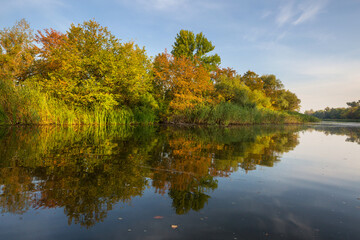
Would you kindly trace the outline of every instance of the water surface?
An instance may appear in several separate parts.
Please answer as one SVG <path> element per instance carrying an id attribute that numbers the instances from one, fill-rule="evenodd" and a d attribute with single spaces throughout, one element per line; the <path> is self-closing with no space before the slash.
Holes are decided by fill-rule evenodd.
<path id="1" fill-rule="evenodd" d="M 0 239 L 358 239 L 360 232 L 360 123 L 327 123 L 307 126 L 204 127 L 143 126 L 131 127 L 122 126 L 103 128 L 90 127 L 74 128 L 40 127 L 36 128 L 26 127 L 0 128 Z"/>

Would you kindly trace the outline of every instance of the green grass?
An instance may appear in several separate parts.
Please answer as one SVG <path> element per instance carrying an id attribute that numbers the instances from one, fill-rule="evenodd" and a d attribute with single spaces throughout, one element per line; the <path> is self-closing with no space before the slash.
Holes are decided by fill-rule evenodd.
<path id="1" fill-rule="evenodd" d="M 317 118 L 295 112 L 277 111 L 266 109 L 259 109 L 255 107 L 247 107 L 238 105 L 233 103 L 225 102 L 226 103 L 221 103 L 215 106 L 199 106 L 195 109 L 186 111 L 183 115 L 176 115 L 171 117 L 170 122 L 180 123 L 203 124 L 233 125 L 262 124 L 287 124 L 296 123 L 315 122 L 319 121 Z"/>
<path id="2" fill-rule="evenodd" d="M 86 109 L 79 107 L 74 107 L 69 105 L 58 99 L 52 97 L 42 92 L 34 86 L 15 86 L 0 79 L 0 124 L 3 125 L 7 124 L 11 125 L 18 124 L 45 124 L 68 125 L 99 125 L 144 123 L 149 124 L 156 121 L 155 113 L 150 109 L 143 107 L 138 107 L 133 110 L 129 108 L 107 109 L 103 109 L 99 107 L 92 109 Z"/>

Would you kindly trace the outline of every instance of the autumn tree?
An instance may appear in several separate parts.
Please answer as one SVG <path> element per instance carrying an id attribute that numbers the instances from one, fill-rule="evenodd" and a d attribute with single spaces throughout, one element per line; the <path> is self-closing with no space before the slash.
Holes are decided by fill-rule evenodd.
<path id="1" fill-rule="evenodd" d="M 38 52 L 41 57 L 37 60 L 37 67 L 38 73 L 41 77 L 45 77 L 53 71 L 61 70 L 62 63 L 58 57 L 58 55 L 66 54 L 66 50 L 65 46 L 68 40 L 67 35 L 53 29 L 45 29 L 44 32 L 39 31 L 36 35 L 36 41 L 42 45 L 42 47 L 37 47 Z"/>
<path id="2" fill-rule="evenodd" d="M 34 109 L 30 106 L 29 99 L 30 92 L 25 89 L 24 82 L 34 74 L 33 64 L 36 54 L 36 50 L 33 43 L 33 36 L 29 24 L 23 19 L 10 28 L 6 28 L 0 31 L 0 123 L 11 123 L 13 124 L 21 122 L 28 123 L 36 119 L 36 114 L 34 114 Z"/>
<path id="3" fill-rule="evenodd" d="M 212 72 L 211 77 L 214 83 L 217 84 L 215 83 L 219 82 L 219 79 L 225 76 L 228 78 L 234 78 L 238 76 L 236 70 L 233 69 L 229 67 L 225 68 L 218 68 L 214 71 Z"/>
<path id="4" fill-rule="evenodd" d="M 32 66 L 36 53 L 35 48 L 33 42 L 33 33 L 25 19 L 23 19 L 18 22 L 11 28 L 6 28 L 0 31 L 0 79 L 3 80 L 7 79 L 17 83 L 21 82 L 28 78 L 32 73 Z"/>
<path id="5" fill-rule="evenodd" d="M 241 79 L 245 84 L 246 85 L 252 90 L 258 90 L 262 91 L 264 86 L 264 84 L 263 80 L 259 77 L 259 75 L 254 72 L 250 71 L 247 71 L 241 78 Z"/>
<path id="6" fill-rule="evenodd" d="M 41 44 L 40 53 L 38 64 L 39 75 L 35 80 L 41 85 L 44 90 L 61 99 L 68 103 L 74 104 L 81 107 L 92 108 L 98 106 L 104 109 L 111 109 L 115 107 L 123 105 L 128 106 L 134 106 L 140 104 L 145 101 L 152 102 L 154 101 L 150 93 L 151 88 L 150 61 L 146 54 L 145 50 L 140 48 L 132 42 L 126 43 L 122 43 L 105 27 L 94 21 L 91 20 L 78 25 L 72 25 L 65 35 L 54 30 L 46 30 L 37 34 L 37 42 Z"/>
<path id="7" fill-rule="evenodd" d="M 212 55 L 207 54 L 215 49 L 215 46 L 208 40 L 202 32 L 195 35 L 193 32 L 186 30 L 180 30 L 176 37 L 174 42 L 173 49 L 171 52 L 174 57 L 185 57 L 193 60 L 197 57 L 203 65 L 210 70 L 214 70 L 220 65 L 221 61 L 220 56 L 216 54 Z"/>
<path id="8" fill-rule="evenodd" d="M 154 72 L 155 80 L 154 78 L 155 89 L 158 94 L 158 99 L 176 113 L 180 113 L 193 108 L 197 105 L 202 104 L 206 104 L 211 102 L 210 94 L 213 92 L 214 88 L 207 70 L 195 60 L 195 62 L 185 57 L 175 57 L 165 52 L 156 56 L 154 63 Z"/>

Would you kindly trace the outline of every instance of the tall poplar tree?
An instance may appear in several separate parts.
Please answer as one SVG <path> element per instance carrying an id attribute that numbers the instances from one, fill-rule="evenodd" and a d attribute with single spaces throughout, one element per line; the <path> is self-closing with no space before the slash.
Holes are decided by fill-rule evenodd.
<path id="1" fill-rule="evenodd" d="M 215 46 L 208 40 L 202 32 L 195 35 L 194 33 L 188 30 L 180 30 L 176 37 L 174 42 L 173 49 L 171 52 L 174 57 L 185 57 L 193 60 L 197 57 L 203 65 L 209 70 L 215 70 L 219 66 L 221 62 L 221 58 L 218 54 L 210 55 L 207 54 L 215 49 Z"/>

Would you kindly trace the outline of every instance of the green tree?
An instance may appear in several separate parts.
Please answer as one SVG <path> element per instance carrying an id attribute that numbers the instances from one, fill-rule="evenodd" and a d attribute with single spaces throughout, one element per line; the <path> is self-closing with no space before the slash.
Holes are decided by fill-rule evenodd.
<path id="1" fill-rule="evenodd" d="M 277 96 L 276 100 L 274 104 L 275 109 L 280 110 L 285 110 L 292 111 L 299 110 L 301 101 L 296 95 L 297 94 L 290 92 L 292 91 L 282 89 L 277 91 Z"/>
<path id="2" fill-rule="evenodd" d="M 277 79 L 275 75 L 271 74 L 272 75 L 263 75 L 260 77 L 263 82 L 263 88 L 267 97 L 270 97 L 271 99 L 272 104 L 274 104 L 275 101 L 276 103 L 277 96 L 278 98 L 277 94 L 279 90 L 283 89 L 284 85 L 282 83 L 279 79 Z"/>
<path id="3" fill-rule="evenodd" d="M 175 39 L 175 42 L 173 46 L 173 50 L 171 52 L 173 56 L 178 57 L 185 57 L 194 60 L 194 58 L 198 58 L 209 70 L 214 70 L 220 65 L 221 61 L 220 56 L 216 54 L 212 55 L 206 55 L 215 49 L 215 47 L 212 42 L 207 39 L 202 32 L 195 35 L 193 32 L 186 30 L 180 30 Z"/>
<path id="4" fill-rule="evenodd" d="M 346 104 L 350 107 L 359 107 L 360 105 L 360 100 L 356 101 L 358 102 L 355 101 L 351 102 L 347 102 Z"/>
<path id="5" fill-rule="evenodd" d="M 219 70 L 222 72 L 216 76 L 216 80 L 215 87 L 218 99 L 221 101 L 232 102 L 242 106 L 249 106 L 254 107 L 256 104 L 250 100 L 251 90 L 241 81 L 241 77 L 232 72 L 228 70 Z"/>

